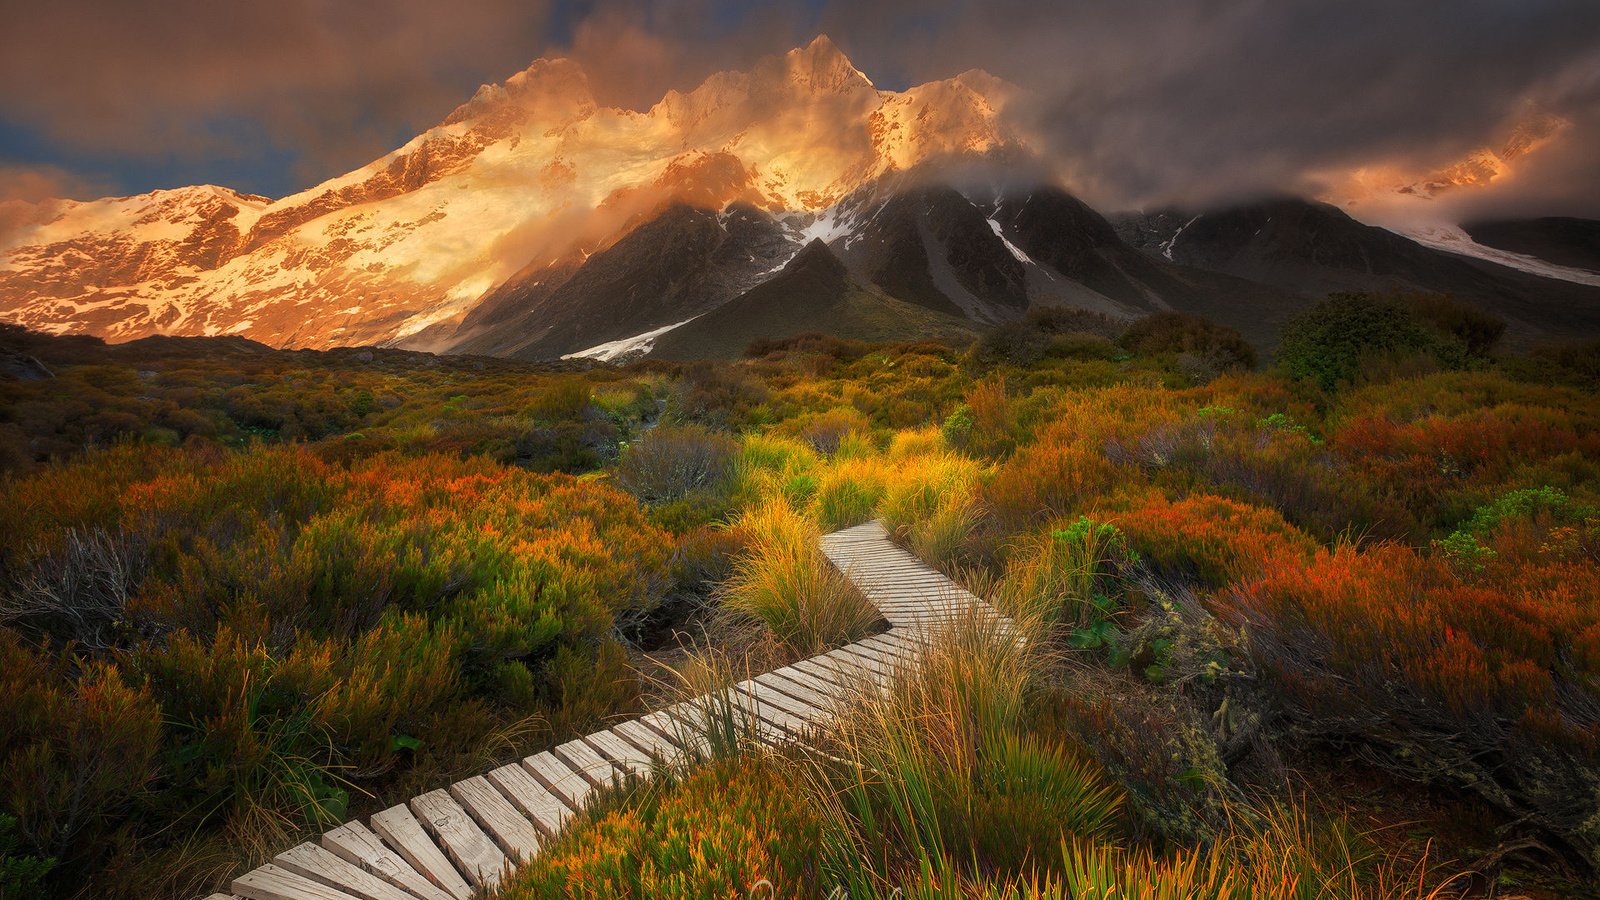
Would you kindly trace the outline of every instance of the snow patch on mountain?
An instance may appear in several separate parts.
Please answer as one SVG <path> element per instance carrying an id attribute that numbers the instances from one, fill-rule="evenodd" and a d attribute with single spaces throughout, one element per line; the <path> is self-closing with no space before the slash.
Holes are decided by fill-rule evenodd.
<path id="1" fill-rule="evenodd" d="M 1600 273 L 1555 264 L 1532 256 L 1499 249 L 1476 242 L 1460 226 L 1449 224 L 1401 223 L 1382 227 L 1429 247 L 1455 254 L 1483 260 L 1543 277 L 1600 287 Z"/>
<path id="2" fill-rule="evenodd" d="M 699 316 L 694 316 L 687 319 L 630 337 L 606 342 L 584 350 L 562 355 L 561 359 L 572 359 L 585 358 L 606 362 L 613 362 L 647 354 L 653 347 L 657 338 L 694 320 Z"/>
<path id="3" fill-rule="evenodd" d="M 985 219 L 993 232 L 1001 241 L 1014 258 L 1027 265 L 1035 265 L 1034 260 L 1007 238 L 1003 231 L 1001 224 L 993 218 Z"/>

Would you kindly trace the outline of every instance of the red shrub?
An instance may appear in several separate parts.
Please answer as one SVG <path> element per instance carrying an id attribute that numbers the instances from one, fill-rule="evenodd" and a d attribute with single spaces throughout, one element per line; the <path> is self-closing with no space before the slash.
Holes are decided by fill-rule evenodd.
<path id="1" fill-rule="evenodd" d="M 1125 511 L 1109 514 L 1109 521 L 1122 529 L 1134 549 L 1161 574 L 1196 578 L 1205 586 L 1214 587 L 1257 575 L 1268 562 L 1279 559 L 1304 560 L 1316 545 L 1312 539 L 1284 520 L 1276 511 L 1215 496 L 1196 495 L 1173 501 L 1160 494 L 1152 494 Z"/>
<path id="2" fill-rule="evenodd" d="M 1445 563 L 1400 546 L 1382 545 L 1361 553 L 1348 547 L 1318 552 L 1308 565 L 1285 559 L 1270 562 L 1263 575 L 1234 592 L 1231 616 L 1248 627 L 1254 652 L 1290 711 L 1314 732 L 1367 742 L 1407 775 L 1457 781 L 1503 808 L 1565 839 L 1593 862 L 1600 843 L 1600 824 L 1593 819 L 1593 800 L 1600 788 L 1600 619 L 1600 572 L 1592 564 L 1537 550 L 1528 558 L 1506 540 L 1485 575 L 1464 581 Z"/>

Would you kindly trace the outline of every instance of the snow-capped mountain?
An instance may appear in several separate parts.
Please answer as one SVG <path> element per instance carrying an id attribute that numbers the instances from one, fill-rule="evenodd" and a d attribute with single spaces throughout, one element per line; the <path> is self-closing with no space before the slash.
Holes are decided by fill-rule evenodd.
<path id="1" fill-rule="evenodd" d="M 897 92 L 879 90 L 824 36 L 807 46 L 763 61 L 749 71 L 718 73 L 690 92 L 671 92 L 645 113 L 597 105 L 581 68 L 568 60 L 541 60 L 499 85 L 486 86 L 436 127 L 361 169 L 277 201 L 206 185 L 133 197 L 46 204 L 0 244 L 0 317 L 50 332 L 89 332 L 120 341 L 150 334 L 239 334 L 272 344 L 310 347 L 394 341 L 462 316 L 509 277 L 591 253 L 674 201 L 717 210 L 736 200 L 768 213 L 822 209 L 881 176 L 940 157 L 1021 149 L 1002 117 L 1011 87 L 979 71 Z"/>

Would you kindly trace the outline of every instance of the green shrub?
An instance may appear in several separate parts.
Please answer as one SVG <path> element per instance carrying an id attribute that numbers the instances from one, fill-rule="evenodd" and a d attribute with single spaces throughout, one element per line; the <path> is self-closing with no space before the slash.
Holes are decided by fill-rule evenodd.
<path id="1" fill-rule="evenodd" d="M 1449 295 L 1422 293 L 1407 297 L 1407 306 L 1419 319 L 1445 336 L 1460 343 L 1468 354 L 1474 356 L 1487 356 L 1503 335 L 1507 326 L 1506 322 L 1476 306 L 1455 299 Z"/>
<path id="2" fill-rule="evenodd" d="M 1201 359 L 1216 372 L 1254 368 L 1256 364 L 1256 351 L 1236 330 L 1213 323 L 1199 316 L 1177 312 L 1162 312 L 1137 320 L 1125 331 L 1119 340 L 1120 345 L 1132 352 L 1144 355 L 1189 354 Z"/>
<path id="3" fill-rule="evenodd" d="M 1286 326 L 1276 354 L 1277 363 L 1293 378 L 1313 381 L 1328 391 L 1359 380 L 1364 365 L 1376 360 L 1424 353 L 1435 347 L 1436 342 L 1413 314 L 1394 300 L 1361 293 L 1337 293 L 1294 316 Z"/>

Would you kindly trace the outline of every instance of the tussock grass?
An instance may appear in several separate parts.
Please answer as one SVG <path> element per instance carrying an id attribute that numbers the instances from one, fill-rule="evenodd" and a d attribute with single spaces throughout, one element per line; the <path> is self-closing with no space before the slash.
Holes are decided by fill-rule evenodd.
<path id="1" fill-rule="evenodd" d="M 1119 829 L 1122 797 L 1093 761 L 1075 747 L 1041 738 L 1027 728 L 1030 694 L 1046 667 L 1045 656 L 1009 626 L 972 616 L 929 633 L 917 665 L 901 670 L 879 690 L 864 691 L 844 710 L 816 762 L 812 780 L 839 828 L 828 858 L 854 896 L 873 895 L 918 873 L 943 872 L 953 866 L 969 873 L 992 870 L 1020 872 L 1066 837 L 1088 840 L 1106 837 Z"/>
<path id="2" fill-rule="evenodd" d="M 782 500 L 768 500 L 743 515 L 736 525 L 749 536 L 749 553 L 736 562 L 734 575 L 725 586 L 721 596 L 726 606 L 761 620 L 783 644 L 799 656 L 809 656 L 864 637 L 879 617 L 875 608 L 820 551 L 820 535 L 815 525 Z"/>

